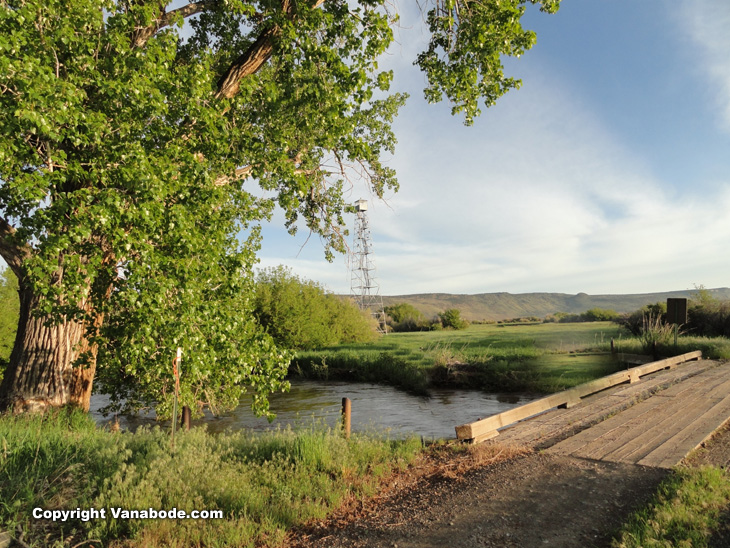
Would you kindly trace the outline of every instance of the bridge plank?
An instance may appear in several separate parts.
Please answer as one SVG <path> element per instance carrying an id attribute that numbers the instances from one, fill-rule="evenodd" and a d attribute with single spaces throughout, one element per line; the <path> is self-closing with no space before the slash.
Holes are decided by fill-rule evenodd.
<path id="1" fill-rule="evenodd" d="M 586 456 L 592 455 L 596 447 L 601 448 L 615 439 L 620 438 L 624 431 L 632 428 L 633 424 L 644 422 L 647 414 L 658 414 L 655 410 L 656 402 L 651 399 L 631 407 L 584 431 L 552 447 L 548 451 L 554 453 L 568 455 L 587 452 Z"/>
<path id="2" fill-rule="evenodd" d="M 542 448 L 547 447 L 599 423 L 647 398 L 652 394 L 700 373 L 715 366 L 714 362 L 705 360 L 688 364 L 674 370 L 664 370 L 643 379 L 641 383 L 614 387 L 605 392 L 587 397 L 581 405 L 567 410 L 557 409 L 520 422 L 501 431 L 500 436 L 501 441 Z"/>
<path id="3" fill-rule="evenodd" d="M 490 417 L 456 427 L 457 438 L 464 440 L 471 440 L 487 435 L 491 437 L 493 433 L 513 423 L 549 410 L 556 407 L 567 405 L 572 406 L 582 398 L 591 394 L 602 391 L 613 386 L 633 380 L 662 369 L 669 368 L 688 361 L 701 359 L 701 352 L 697 351 L 650 363 L 613 374 L 527 404 Z"/>
<path id="4" fill-rule="evenodd" d="M 613 462 L 624 462 L 635 463 L 665 443 L 668 437 L 675 435 L 696 419 L 695 414 L 679 406 L 666 403 L 655 407 L 656 419 L 644 425 L 639 424 L 633 425 L 633 429 L 627 434 L 623 444 L 616 447 L 606 448 L 609 449 L 597 458 Z M 686 398 L 686 403 L 695 407 L 700 404 L 703 398 L 702 394 L 696 394 Z"/>
<path id="5" fill-rule="evenodd" d="M 730 363 L 707 369 L 677 385 L 672 386 L 596 425 L 551 447 L 548 452 L 606 461 L 633 463 L 666 468 L 674 466 L 730 418 Z"/>
<path id="6" fill-rule="evenodd" d="M 676 435 L 638 461 L 639 464 L 663 468 L 671 468 L 683 459 L 692 451 L 709 439 L 715 431 L 730 420 L 730 394 L 729 394 Z"/>

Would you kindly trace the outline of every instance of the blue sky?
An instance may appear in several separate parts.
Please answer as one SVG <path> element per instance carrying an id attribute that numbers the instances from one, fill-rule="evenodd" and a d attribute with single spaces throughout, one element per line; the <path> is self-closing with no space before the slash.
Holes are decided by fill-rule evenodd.
<path id="1" fill-rule="evenodd" d="M 394 125 L 400 143 L 390 164 L 398 173 L 401 190 L 383 202 L 371 201 L 369 212 L 380 293 L 387 295 L 433 292 L 464 293 L 502 292 L 633 293 L 730 286 L 728 246 L 730 239 L 730 24 L 730 3 L 726 0 L 564 0 L 558 15 L 547 15 L 530 8 L 522 23 L 537 33 L 537 45 L 519 59 L 506 61 L 507 73 L 523 80 L 522 88 L 509 93 L 467 128 L 446 103 L 427 105 L 423 99 L 424 77 L 411 65 L 425 37 L 414 1 L 397 0 L 403 21 L 396 33 L 397 42 L 382 63 L 396 70 L 393 91 L 409 91 L 411 98 Z M 265 229 L 260 266 L 289 265 L 297 275 L 320 281 L 335 292 L 350 292 L 346 257 L 327 263 L 320 242 L 303 231 L 293 238 L 286 233 L 279 215 Z M 354 188 L 347 199 L 372 198 L 364 184 Z"/>

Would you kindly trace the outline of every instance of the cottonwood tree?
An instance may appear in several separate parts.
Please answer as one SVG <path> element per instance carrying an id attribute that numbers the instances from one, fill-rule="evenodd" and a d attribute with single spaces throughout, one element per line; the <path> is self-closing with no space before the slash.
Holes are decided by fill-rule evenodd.
<path id="1" fill-rule="evenodd" d="M 388 0 L 201 0 L 188 3 L 138 0 L 0 0 L 0 253 L 19 280 L 20 311 L 17 335 L 0 390 L 0 407 L 24 410 L 74 403 L 87 409 L 95 377 L 117 399 L 134 406 L 157 402 L 164 416 L 172 389 L 170 361 L 177 345 L 186 348 L 181 389 L 185 405 L 233 406 L 246 386 L 254 391 L 257 410 L 266 411 L 266 394 L 281 388 L 287 360 L 251 319 L 251 271 L 258 244 L 257 226 L 278 203 L 292 232 L 300 223 L 323 238 L 326 254 L 343 249 L 344 186 L 356 176 L 366 179 L 376 196 L 397 187 L 395 174 L 381 162 L 396 144 L 390 125 L 405 97 L 388 93 L 392 74 L 378 70 L 377 59 L 392 42 L 395 14 Z M 519 82 L 503 75 L 501 55 L 518 55 L 533 45 L 536 36 L 519 25 L 527 0 L 437 0 L 427 13 L 431 42 L 416 61 L 427 76 L 426 96 L 431 102 L 447 97 L 469 124 L 478 113 L 480 100 L 488 105 Z M 530 0 L 544 11 L 556 12 L 559 0 Z"/>

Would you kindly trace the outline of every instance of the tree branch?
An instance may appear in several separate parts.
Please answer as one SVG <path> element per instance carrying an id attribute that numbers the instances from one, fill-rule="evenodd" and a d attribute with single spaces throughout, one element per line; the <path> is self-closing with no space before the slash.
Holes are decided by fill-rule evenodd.
<path id="1" fill-rule="evenodd" d="M 228 184 L 232 181 L 238 180 L 246 178 L 250 174 L 254 167 L 250 165 L 236 169 L 234 174 L 232 177 L 223 175 L 218 177 L 214 182 L 214 186 L 224 186 Z"/>
<path id="2" fill-rule="evenodd" d="M 30 256 L 31 252 L 30 246 L 26 244 L 20 246 L 11 242 L 17 231 L 6 219 L 0 217 L 0 255 L 19 279 L 21 278 L 23 261 Z"/>
<path id="3" fill-rule="evenodd" d="M 178 17 L 186 18 L 202 12 L 216 4 L 218 0 L 201 0 L 186 5 L 168 12 L 162 12 L 152 25 L 135 29 L 132 38 L 132 48 L 139 48 L 144 46 L 151 37 L 155 35 L 158 31 L 170 25 Z"/>
<path id="4" fill-rule="evenodd" d="M 281 31 L 279 26 L 275 25 L 260 34 L 256 41 L 241 55 L 235 60 L 218 82 L 218 91 L 216 95 L 216 99 L 231 98 L 238 93 L 240 85 L 242 79 L 255 73 L 269 60 L 273 52 L 273 40 Z M 295 18 L 295 2 L 288 0 L 282 0 L 281 4 L 282 10 L 288 17 Z M 326 0 L 314 0 L 310 9 L 315 9 L 323 4 Z"/>
<path id="5" fill-rule="evenodd" d="M 238 93 L 240 86 L 240 81 L 244 78 L 255 73 L 268 61 L 272 54 L 273 50 L 273 39 L 281 30 L 277 25 L 263 32 L 251 46 L 241 55 L 237 58 L 218 82 L 218 91 L 216 95 L 216 99 L 227 98 L 231 98 Z"/>

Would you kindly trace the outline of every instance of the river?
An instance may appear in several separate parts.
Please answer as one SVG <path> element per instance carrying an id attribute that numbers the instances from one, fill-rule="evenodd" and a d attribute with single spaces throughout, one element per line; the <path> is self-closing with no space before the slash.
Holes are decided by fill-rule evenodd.
<path id="1" fill-rule="evenodd" d="M 250 401 L 244 398 L 238 408 L 221 417 L 206 416 L 202 419 L 192 421 L 194 425 L 205 424 L 210 432 L 218 433 L 227 430 L 251 429 L 257 431 L 292 426 L 307 426 L 314 423 L 334 426 L 339 420 L 342 398 L 347 397 L 352 401 L 352 432 L 388 431 L 392 437 L 403 437 L 414 434 L 430 439 L 455 437 L 455 426 L 505 411 L 533 400 L 536 396 L 513 394 L 491 394 L 475 390 L 435 389 L 430 390 L 431 397 L 415 396 L 388 386 L 364 383 L 310 381 L 291 380 L 291 390 L 287 393 L 274 394 L 270 397 L 271 409 L 278 417 L 271 423 L 262 418 L 256 418 L 250 410 Z M 134 429 L 142 424 L 155 424 L 153 414 L 119 418 L 121 428 Z M 91 413 L 99 423 L 110 419 L 99 414 L 99 408 L 108 403 L 107 397 L 95 394 L 92 398 Z"/>

